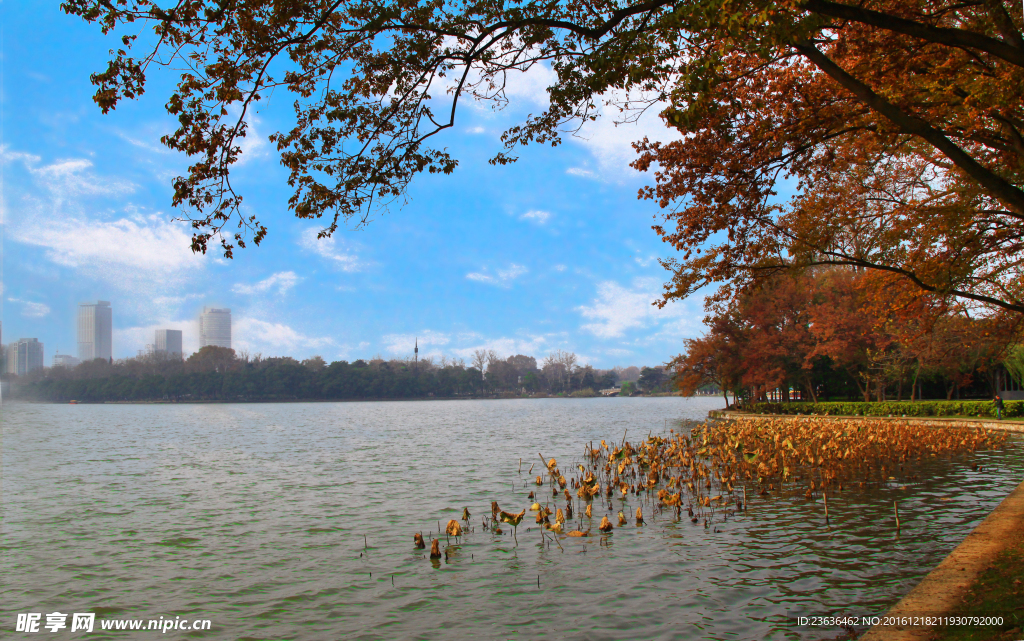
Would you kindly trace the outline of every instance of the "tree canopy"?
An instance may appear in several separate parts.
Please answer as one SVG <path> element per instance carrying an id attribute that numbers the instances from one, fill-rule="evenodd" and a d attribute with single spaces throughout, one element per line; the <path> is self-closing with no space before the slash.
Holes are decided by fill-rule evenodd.
<path id="1" fill-rule="evenodd" d="M 776 389 L 783 400 L 790 400 L 789 389 L 800 390 L 802 398 L 818 402 L 821 396 L 883 401 L 888 397 L 919 399 L 922 392 L 933 397 L 960 398 L 961 394 L 990 397 L 1007 384 L 1006 372 L 1016 378 L 1021 338 L 1021 316 L 1010 311 L 977 317 L 964 304 L 947 305 L 940 297 L 918 291 L 905 281 L 902 293 L 891 275 L 839 267 L 818 267 L 801 274 L 779 274 L 743 292 L 732 306 L 707 318 L 708 331 L 704 336 L 686 341 L 685 352 L 670 363 L 677 385 L 685 395 L 706 384 L 755 400 L 767 398 Z"/>
<path id="2" fill-rule="evenodd" d="M 509 128 L 493 164 L 510 163 L 519 144 L 554 144 L 598 113 L 601 101 L 617 96 L 625 111 L 655 107 L 683 139 L 668 143 L 638 141 L 637 169 L 654 170 L 653 183 L 639 194 L 658 201 L 666 214 L 656 230 L 679 254 L 664 263 L 674 273 L 665 300 L 685 296 L 711 283 L 745 286 L 782 270 L 834 263 L 887 271 L 931 292 L 1024 313 L 1021 230 L 1024 213 L 1024 22 L 1021 3 L 1004 0 L 858 0 L 603 0 L 576 2 L 477 0 L 412 2 L 408 0 L 179 0 L 162 6 L 149 0 L 68 0 L 62 8 L 123 37 L 106 70 L 93 75 L 96 102 L 105 111 L 142 94 L 153 65 L 166 65 L 182 72 L 165 108 L 178 119 L 178 129 L 162 139 L 167 146 L 195 158 L 186 175 L 175 180 L 173 201 L 193 220 L 193 250 L 205 252 L 212 240 L 226 253 L 263 239 L 268 229 L 254 216 L 244 216 L 230 179 L 250 110 L 275 91 L 294 95 L 294 127 L 270 135 L 289 174 L 290 208 L 299 218 L 322 219 L 326 236 L 343 224 L 364 224 L 373 210 L 401 199 L 417 173 L 451 173 L 457 164 L 436 135 L 453 126 L 461 99 L 504 105 L 508 76 L 542 64 L 555 71 L 548 109 Z"/>

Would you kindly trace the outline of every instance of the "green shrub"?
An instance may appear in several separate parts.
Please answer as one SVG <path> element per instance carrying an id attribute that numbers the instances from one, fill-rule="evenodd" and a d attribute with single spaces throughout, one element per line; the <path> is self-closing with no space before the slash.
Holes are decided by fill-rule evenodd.
<path id="1" fill-rule="evenodd" d="M 923 417 L 927 416 L 944 417 L 953 416 L 996 417 L 996 409 L 993 401 L 911 401 L 861 402 L 826 402 L 760 403 L 749 406 L 750 412 L 762 414 L 855 416 L 910 416 Z M 1005 401 L 1003 418 L 1024 417 L 1024 401 Z"/>

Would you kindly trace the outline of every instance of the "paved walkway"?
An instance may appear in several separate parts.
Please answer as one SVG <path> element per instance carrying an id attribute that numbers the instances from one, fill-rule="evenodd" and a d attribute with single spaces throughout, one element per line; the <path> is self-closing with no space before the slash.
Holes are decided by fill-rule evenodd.
<path id="1" fill-rule="evenodd" d="M 953 613 L 962 603 L 967 590 L 1002 551 L 1024 532 L 1024 483 L 1021 483 L 987 518 L 973 530 L 958 547 L 887 613 L 886 617 L 936 616 Z M 875 625 L 859 641 L 907 641 L 929 639 L 933 630 L 929 627 L 891 626 Z"/>

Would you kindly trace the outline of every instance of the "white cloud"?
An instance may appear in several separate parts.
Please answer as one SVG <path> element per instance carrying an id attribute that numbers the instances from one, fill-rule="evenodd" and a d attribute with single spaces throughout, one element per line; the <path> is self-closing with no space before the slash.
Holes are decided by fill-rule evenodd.
<path id="1" fill-rule="evenodd" d="M 598 176 L 592 171 L 585 169 L 577 167 L 572 167 L 566 170 L 567 174 L 583 178 L 594 179 Z"/>
<path id="2" fill-rule="evenodd" d="M 22 305 L 22 316 L 29 318 L 41 318 L 47 316 L 51 310 L 49 306 L 43 303 L 34 302 L 15 298 L 7 298 L 8 301 Z"/>
<path id="3" fill-rule="evenodd" d="M 516 354 L 532 355 L 540 360 L 546 353 L 556 348 L 551 341 L 556 340 L 560 343 L 564 336 L 551 334 L 545 335 L 527 335 L 508 337 L 488 337 L 476 332 L 463 332 L 454 334 L 429 330 L 423 330 L 415 334 L 389 334 L 381 337 L 385 352 L 396 355 L 411 355 L 417 338 L 421 357 L 446 355 L 459 357 L 468 361 L 477 350 L 492 350 L 505 357 Z"/>
<path id="4" fill-rule="evenodd" d="M 534 65 L 524 72 L 511 69 L 502 77 L 495 77 L 495 84 L 504 84 L 504 94 L 510 102 L 528 102 L 535 106 L 546 107 L 549 103 L 547 88 L 557 82 L 557 74 L 546 64 L 540 63 Z M 439 81 L 438 92 L 430 92 L 437 96 L 443 96 L 450 101 L 450 91 L 455 88 L 462 74 L 460 69 Z M 480 81 L 481 75 L 475 68 L 467 75 L 467 83 L 472 86 Z M 490 103 L 469 102 L 481 112 L 495 107 Z M 487 86 L 487 80 L 479 88 L 480 92 L 490 94 L 494 91 Z M 459 46 L 454 39 L 449 38 L 446 43 L 454 48 Z"/>
<path id="5" fill-rule="evenodd" d="M 232 291 L 237 294 L 250 295 L 264 293 L 276 288 L 279 295 L 283 295 L 297 283 L 301 279 L 292 271 L 276 273 L 267 278 L 252 285 L 237 284 L 232 287 Z"/>
<path id="6" fill-rule="evenodd" d="M 582 329 L 604 339 L 619 338 L 636 331 L 657 328 L 661 335 L 670 336 L 693 335 L 699 331 L 701 317 L 687 304 L 671 304 L 661 309 L 651 304 L 661 295 L 661 287 L 655 278 L 636 278 L 630 289 L 612 281 L 598 283 L 597 296 L 589 306 L 585 305 L 576 308 L 582 315 L 593 322 L 582 325 Z"/>
<path id="7" fill-rule="evenodd" d="M 253 112 L 254 105 L 250 105 L 245 117 L 246 133 L 245 137 L 235 141 L 241 152 L 236 166 L 241 166 L 251 160 L 261 158 L 267 155 L 267 140 L 259 134 L 258 128 L 262 121 Z M 229 110 L 229 116 L 225 118 L 225 122 L 232 125 L 240 114 L 240 106 L 234 104 Z"/>
<path id="8" fill-rule="evenodd" d="M 488 338 L 473 334 L 460 336 L 463 342 L 473 341 L 471 345 L 452 349 L 451 353 L 464 359 L 471 359 L 476 350 L 494 351 L 500 355 L 506 357 L 517 354 L 522 354 L 535 357 L 539 362 L 546 351 L 551 351 L 554 347 L 548 348 L 549 341 L 547 336 L 541 335 L 530 335 L 519 337 L 510 337 Z"/>
<path id="9" fill-rule="evenodd" d="M 89 278 L 104 281 L 104 291 L 111 287 L 131 293 L 121 308 L 144 309 L 143 314 L 150 318 L 167 317 L 166 303 L 153 303 L 155 291 L 165 298 L 176 296 L 205 265 L 204 257 L 191 252 L 191 234 L 184 223 L 170 221 L 161 215 L 145 215 L 125 200 L 136 187 L 120 177 L 97 176 L 92 171 L 92 162 L 86 159 L 72 159 L 43 164 L 38 156 L 0 148 L 0 158 L 4 163 L 17 162 L 25 168 L 16 182 L 18 195 L 5 199 L 5 213 L 11 213 L 8 239 L 41 251 L 20 250 L 39 261 L 41 257 L 58 266 L 73 270 L 75 279 Z M 114 205 L 105 207 L 92 202 L 91 197 L 99 197 Z"/>
<path id="10" fill-rule="evenodd" d="M 563 264 L 559 264 L 554 266 L 554 270 L 559 272 L 563 272 L 567 270 L 567 266 Z"/>
<path id="11" fill-rule="evenodd" d="M 486 132 L 485 128 L 481 126 L 476 126 L 467 129 L 466 132 L 470 134 L 481 134 Z"/>
<path id="12" fill-rule="evenodd" d="M 59 265 L 75 269 L 89 276 L 106 280 L 128 289 L 136 289 L 143 284 L 154 285 L 168 283 L 179 284 L 189 273 L 202 267 L 202 257 L 193 253 L 190 248 L 191 238 L 183 224 L 161 220 L 159 216 L 124 218 L 107 222 L 68 217 L 60 220 L 32 218 L 12 231 L 13 239 L 21 243 L 43 248 L 47 259 Z"/>
<path id="13" fill-rule="evenodd" d="M 513 281 L 528 272 L 527 267 L 512 263 L 505 269 L 499 270 L 494 274 L 488 274 L 486 268 L 480 272 L 475 272 L 467 274 L 466 278 L 475 281 L 504 288 L 510 288 Z"/>
<path id="14" fill-rule="evenodd" d="M 142 326 L 119 328 L 116 319 L 114 324 L 113 339 L 115 354 L 125 354 L 134 355 L 140 350 L 144 350 L 146 345 L 153 344 L 155 340 L 155 330 L 164 329 L 172 329 L 182 331 L 182 347 L 185 357 L 199 349 L 198 319 L 173 321 L 166 318 L 158 322 Z"/>
<path id="15" fill-rule="evenodd" d="M 310 351 L 338 346 L 332 337 L 318 337 L 304 335 L 286 324 L 269 322 L 249 317 L 242 317 L 233 322 L 232 333 L 232 343 L 236 350 L 267 355 L 286 355 L 300 357 L 302 352 L 310 353 Z"/>
<path id="16" fill-rule="evenodd" d="M 302 233 L 299 242 L 300 246 L 312 251 L 331 262 L 337 268 L 346 272 L 355 272 L 361 270 L 366 266 L 352 250 L 342 247 L 338 240 L 337 235 L 321 239 L 317 239 L 319 228 L 309 228 Z"/>
<path id="17" fill-rule="evenodd" d="M 64 199 L 76 196 L 123 196 L 135 192 L 135 185 L 129 181 L 115 177 L 99 177 L 90 171 L 94 164 L 86 159 L 67 159 L 39 167 L 32 163 L 27 163 L 30 172 L 54 194 L 60 199 Z"/>
<path id="18" fill-rule="evenodd" d="M 387 352 L 396 354 L 407 353 L 411 354 L 418 340 L 421 352 L 425 353 L 432 348 L 448 345 L 451 339 L 449 335 L 431 330 L 424 330 L 417 334 L 390 334 L 382 336 L 381 340 Z M 434 352 L 439 351 L 434 348 Z"/>
<path id="19" fill-rule="evenodd" d="M 547 64 L 535 64 L 527 72 L 511 72 L 506 75 L 505 92 L 510 99 L 521 98 L 539 106 L 546 106 L 550 103 L 547 88 L 557 83 L 557 75 Z"/>
<path id="20" fill-rule="evenodd" d="M 541 210 L 531 210 L 520 216 L 520 220 L 524 220 L 538 224 L 543 226 L 551 218 L 551 214 L 549 212 Z"/>
<path id="21" fill-rule="evenodd" d="M 578 134 L 570 139 L 587 149 L 597 162 L 600 179 L 614 181 L 640 176 L 639 172 L 628 165 L 638 157 L 632 144 L 646 137 L 652 141 L 665 142 L 681 138 L 677 129 L 667 127 L 658 114 L 668 105 L 658 102 L 645 111 L 641 112 L 632 107 L 623 113 L 619 106 L 628 102 L 639 107 L 643 102 L 642 96 L 627 94 L 618 90 L 601 96 L 600 118 L 586 123 Z M 570 168 L 567 173 L 582 177 L 596 177 L 594 171 L 578 168 Z"/>

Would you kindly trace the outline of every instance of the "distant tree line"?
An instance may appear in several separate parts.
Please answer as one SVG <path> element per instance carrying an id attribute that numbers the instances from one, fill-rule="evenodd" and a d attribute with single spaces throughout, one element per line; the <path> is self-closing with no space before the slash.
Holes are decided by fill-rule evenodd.
<path id="1" fill-rule="evenodd" d="M 992 397 L 999 390 L 1024 383 L 1024 348 L 1021 344 L 1021 315 L 1003 310 L 970 306 L 940 295 L 925 294 L 895 278 L 873 271 L 828 267 L 797 274 L 781 274 L 746 289 L 732 299 L 711 301 L 705 336 L 685 341 L 686 351 L 669 364 L 684 395 L 708 385 L 750 401 L 763 401 L 774 395 L 784 402 L 790 400 L 790 390 L 799 390 L 803 400 L 838 399 L 872 401 Z"/>
<path id="2" fill-rule="evenodd" d="M 617 387 L 624 382 L 639 391 L 655 392 L 675 389 L 662 368 L 634 367 L 603 370 L 579 364 L 577 354 L 557 350 L 538 363 L 534 357 L 519 354 L 504 358 L 493 351 L 477 350 L 468 364 L 459 358 L 385 359 L 326 362 L 320 355 L 300 361 L 290 357 L 268 357 L 239 354 L 228 348 L 207 346 L 185 359 L 156 354 L 110 362 L 102 359 L 84 362 L 72 368 L 62 367 L 46 368 L 15 380 L 13 395 L 23 399 L 60 402 L 147 401 L 246 401 L 387 399 L 557 395 L 591 396 L 598 390 Z"/>

